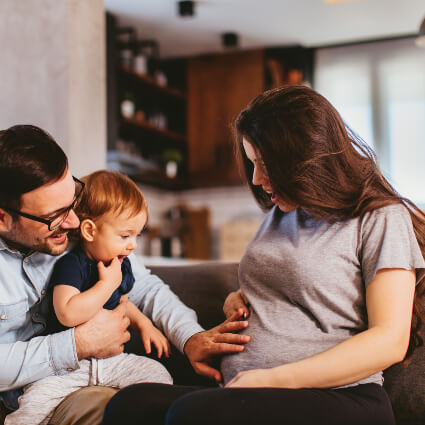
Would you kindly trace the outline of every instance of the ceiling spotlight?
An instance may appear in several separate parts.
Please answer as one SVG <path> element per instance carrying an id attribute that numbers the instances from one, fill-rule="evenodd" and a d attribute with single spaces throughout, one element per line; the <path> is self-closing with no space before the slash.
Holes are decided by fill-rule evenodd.
<path id="1" fill-rule="evenodd" d="M 222 39 L 222 42 L 223 46 L 229 48 L 238 47 L 238 37 L 237 33 L 233 32 L 226 32 L 221 35 Z"/>
<path id="2" fill-rule="evenodd" d="M 195 1 L 185 0 L 183 1 L 178 1 L 178 13 L 180 17 L 192 17 L 194 16 L 195 8 Z"/>
<path id="3" fill-rule="evenodd" d="M 420 27 L 417 38 L 416 38 L 415 42 L 418 47 L 425 47 L 425 18 L 424 18 L 420 26 Z"/>

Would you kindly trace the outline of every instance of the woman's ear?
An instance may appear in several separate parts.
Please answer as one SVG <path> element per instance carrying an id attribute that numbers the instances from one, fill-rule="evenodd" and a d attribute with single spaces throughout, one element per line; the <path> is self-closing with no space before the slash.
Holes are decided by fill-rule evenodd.
<path id="1" fill-rule="evenodd" d="M 84 219 L 80 224 L 80 232 L 81 236 L 84 240 L 88 242 L 92 242 L 94 240 L 97 230 L 96 224 L 93 221 L 89 219 Z"/>

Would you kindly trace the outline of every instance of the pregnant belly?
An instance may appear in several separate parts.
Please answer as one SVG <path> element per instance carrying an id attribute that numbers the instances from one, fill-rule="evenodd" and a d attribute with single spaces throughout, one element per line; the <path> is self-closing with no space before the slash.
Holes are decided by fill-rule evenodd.
<path id="1" fill-rule="evenodd" d="M 221 362 L 221 370 L 225 384 L 233 378 L 238 372 L 261 368 L 268 368 L 283 364 L 288 361 L 285 347 L 287 347 L 287 340 L 283 335 L 278 335 L 262 326 L 257 318 L 251 315 L 249 322 L 249 327 L 239 333 L 249 335 L 251 339 L 242 352 L 223 356 Z"/>
<path id="2" fill-rule="evenodd" d="M 261 320 L 255 313 L 251 314 L 248 328 L 240 332 L 251 337 L 250 341 L 242 352 L 223 356 L 221 362 L 221 369 L 224 385 L 240 372 L 255 369 L 271 368 L 300 360 L 326 350 L 344 340 L 345 336 L 325 333 L 311 323 L 305 322 L 286 320 L 279 321 Z"/>

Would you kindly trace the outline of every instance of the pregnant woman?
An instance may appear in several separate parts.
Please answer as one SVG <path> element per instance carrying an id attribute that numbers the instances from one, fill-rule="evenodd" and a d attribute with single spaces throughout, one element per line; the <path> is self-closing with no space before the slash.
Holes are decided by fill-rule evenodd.
<path id="1" fill-rule="evenodd" d="M 253 100 L 237 119 L 235 129 L 239 152 L 252 193 L 257 201 L 268 213 L 246 251 L 239 268 L 240 291 L 229 296 L 223 308 L 228 316 L 247 312 L 249 326 L 241 332 L 252 338 L 241 352 L 223 357 L 221 364 L 224 388 L 203 389 L 143 384 L 124 389 L 113 398 L 106 410 L 104 423 L 109 424 L 121 418 L 121 423 L 142 423 L 176 425 L 282 424 L 295 425 L 325 424 L 330 425 L 394 425 L 394 420 L 389 400 L 382 386 L 382 370 L 410 356 L 419 341 L 417 331 L 422 319 L 421 305 L 424 288 L 425 217 L 414 204 L 397 193 L 379 171 L 372 152 L 344 123 L 338 113 L 326 99 L 311 89 L 303 86 L 288 86 L 263 93 Z M 127 400 L 123 422 L 123 400 Z"/>

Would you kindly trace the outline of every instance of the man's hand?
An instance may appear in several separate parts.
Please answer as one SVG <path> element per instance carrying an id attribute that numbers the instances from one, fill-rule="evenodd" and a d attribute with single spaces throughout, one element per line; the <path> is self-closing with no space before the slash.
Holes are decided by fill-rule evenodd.
<path id="1" fill-rule="evenodd" d="M 75 327 L 75 339 L 77 354 L 79 360 L 89 357 L 103 358 L 113 356 L 122 353 L 124 348 L 124 343 L 130 339 L 130 335 L 127 329 L 130 322 L 126 314 L 126 306 L 127 302 L 122 302 L 113 310 L 101 309 L 93 318 L 81 325 Z"/>
<path id="2" fill-rule="evenodd" d="M 226 317 L 229 318 L 234 314 L 240 309 L 242 309 L 244 313 L 243 318 L 246 319 L 249 317 L 249 308 L 248 310 L 249 303 L 242 291 L 238 290 L 239 291 L 232 292 L 228 295 L 224 303 L 223 307 L 223 311 Z"/>
<path id="3" fill-rule="evenodd" d="M 250 337 L 246 335 L 240 335 L 232 333 L 248 327 L 248 322 L 239 320 L 243 315 L 243 310 L 239 309 L 223 323 L 209 330 L 198 333 L 189 338 L 185 344 L 184 351 L 193 367 L 197 373 L 214 379 L 218 382 L 222 381 L 221 373 L 216 369 L 211 366 L 211 362 L 216 355 L 235 353 L 243 351 L 245 346 L 241 345 L 249 342 Z"/>

